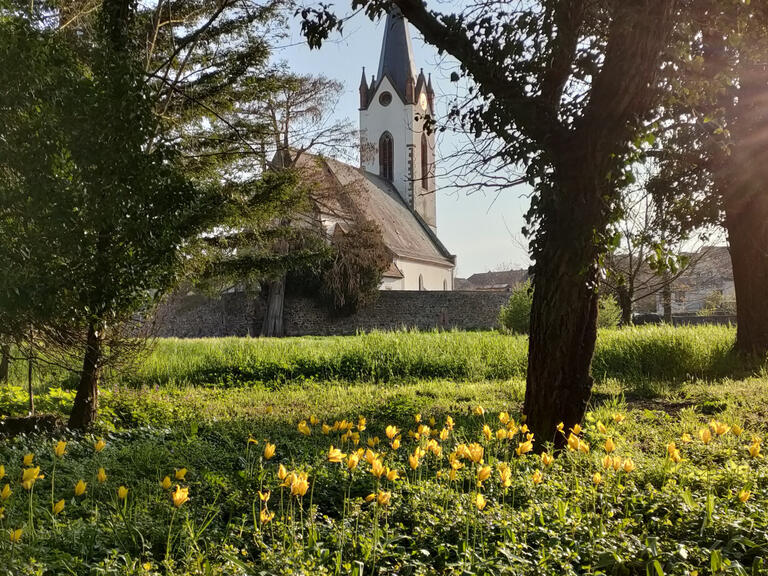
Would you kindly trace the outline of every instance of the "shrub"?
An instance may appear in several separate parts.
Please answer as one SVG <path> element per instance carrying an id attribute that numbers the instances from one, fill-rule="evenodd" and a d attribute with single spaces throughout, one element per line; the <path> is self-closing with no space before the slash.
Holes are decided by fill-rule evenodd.
<path id="1" fill-rule="evenodd" d="M 597 322 L 598 328 L 615 328 L 620 324 L 622 315 L 621 309 L 615 299 L 611 296 L 604 296 L 599 299 L 598 306 L 598 315 Z"/>
<path id="2" fill-rule="evenodd" d="M 513 289 L 508 302 L 500 311 L 499 320 L 499 324 L 502 331 L 517 334 L 528 334 L 529 330 L 531 306 L 533 293 L 530 279 L 518 285 Z"/>

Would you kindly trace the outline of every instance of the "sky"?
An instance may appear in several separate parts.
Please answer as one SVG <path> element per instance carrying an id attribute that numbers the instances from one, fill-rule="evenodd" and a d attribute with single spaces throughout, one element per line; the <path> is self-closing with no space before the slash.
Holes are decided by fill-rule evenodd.
<path id="1" fill-rule="evenodd" d="M 457 255 L 457 277 L 466 277 L 474 273 L 502 269 L 526 267 L 529 262 L 521 232 L 523 218 L 528 206 L 527 196 L 531 190 L 521 186 L 498 193 L 497 190 L 468 192 L 452 187 L 451 179 L 438 176 L 437 209 L 438 235 L 450 252 Z M 335 110 L 336 117 L 349 119 L 358 127 L 359 103 L 358 89 L 363 65 L 369 78 L 377 70 L 385 21 L 372 22 L 363 15 L 357 15 L 345 24 L 343 34 L 332 36 L 320 50 L 310 51 L 301 35 L 298 21 L 292 20 L 287 37 L 278 46 L 274 53 L 274 61 L 285 61 L 294 72 L 305 74 L 322 74 L 342 82 L 346 88 Z M 425 42 L 418 31 L 410 27 L 416 67 L 424 67 L 425 74 L 431 72 L 438 116 L 444 115 L 451 99 L 456 97 L 457 85 L 448 80 L 452 65 L 451 61 L 438 56 L 437 51 Z M 463 136 L 447 134 L 437 140 L 437 173 L 440 174 L 440 158 L 450 155 L 457 147 L 463 145 Z"/>

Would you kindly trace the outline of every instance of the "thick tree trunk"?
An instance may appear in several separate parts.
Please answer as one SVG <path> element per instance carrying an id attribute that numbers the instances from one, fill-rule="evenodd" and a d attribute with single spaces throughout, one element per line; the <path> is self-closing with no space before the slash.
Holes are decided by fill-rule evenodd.
<path id="1" fill-rule="evenodd" d="M 83 366 L 77 391 L 69 421 L 69 428 L 85 430 L 95 421 L 98 409 L 98 388 L 101 370 L 102 350 L 102 336 L 95 324 L 90 324 L 88 331 Z"/>
<path id="2" fill-rule="evenodd" d="M 758 195 L 745 193 L 735 202 L 726 201 L 726 225 L 729 240 L 737 305 L 737 336 L 736 347 L 739 351 L 749 354 L 764 355 L 768 354 L 768 196 L 762 189 Z"/>
<path id="3" fill-rule="evenodd" d="M 6 344 L 0 347 L 0 381 L 6 383 L 7 383 L 9 379 L 10 359 L 10 346 Z"/>
<path id="4" fill-rule="evenodd" d="M 284 329 L 283 314 L 286 278 L 284 274 L 280 278 L 269 283 L 268 290 L 268 297 L 266 310 L 261 333 L 262 337 L 280 337 L 284 336 Z"/>
<path id="5" fill-rule="evenodd" d="M 530 327 L 527 381 L 524 410 L 529 428 L 534 433 L 536 449 L 541 450 L 545 442 L 554 441 L 557 448 L 563 446 L 566 438 L 555 431 L 561 421 L 567 429 L 581 421 L 590 398 L 593 381 L 590 372 L 597 332 L 598 295 L 597 290 L 599 253 L 594 242 L 594 231 L 604 229 L 605 212 L 599 205 L 605 195 L 598 188 L 601 179 L 587 175 L 583 161 L 573 161 L 567 176 L 560 176 L 560 188 L 544 200 L 550 203 L 549 217 L 543 221 L 539 232 L 540 248 L 536 257 L 533 279 L 534 288 Z"/>

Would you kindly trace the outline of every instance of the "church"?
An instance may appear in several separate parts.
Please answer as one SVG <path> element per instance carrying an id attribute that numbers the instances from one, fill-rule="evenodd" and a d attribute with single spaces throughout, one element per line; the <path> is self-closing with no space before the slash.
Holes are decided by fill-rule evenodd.
<path id="1" fill-rule="evenodd" d="M 401 15 L 392 13 L 387 16 L 377 75 L 368 80 L 364 69 L 359 89 L 360 99 L 360 166 L 356 168 L 332 159 L 320 159 L 323 181 L 355 192 L 346 195 L 365 218 L 376 223 L 382 232 L 383 240 L 392 256 L 392 262 L 384 275 L 380 290 L 453 290 L 456 259 L 440 241 L 437 235 L 435 162 L 435 135 L 423 129 L 424 114 L 434 116 L 434 93 L 430 78 L 425 77 L 423 70 L 417 74 L 407 22 Z M 321 209 L 320 219 L 329 235 L 345 233 L 344 209 Z M 305 159 L 305 165 L 316 160 Z"/>

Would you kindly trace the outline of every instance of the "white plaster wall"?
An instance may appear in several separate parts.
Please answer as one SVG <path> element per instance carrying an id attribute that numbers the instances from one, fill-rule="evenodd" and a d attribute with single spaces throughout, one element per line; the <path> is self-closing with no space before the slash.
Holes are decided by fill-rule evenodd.
<path id="1" fill-rule="evenodd" d="M 446 282 L 448 291 L 453 289 L 453 272 L 451 268 L 446 268 L 431 264 L 401 259 L 396 259 L 396 263 L 399 269 L 403 272 L 404 278 L 400 289 L 405 290 L 419 290 L 419 276 L 423 276 L 424 289 L 428 291 L 440 291 L 444 290 L 444 281 Z"/>

